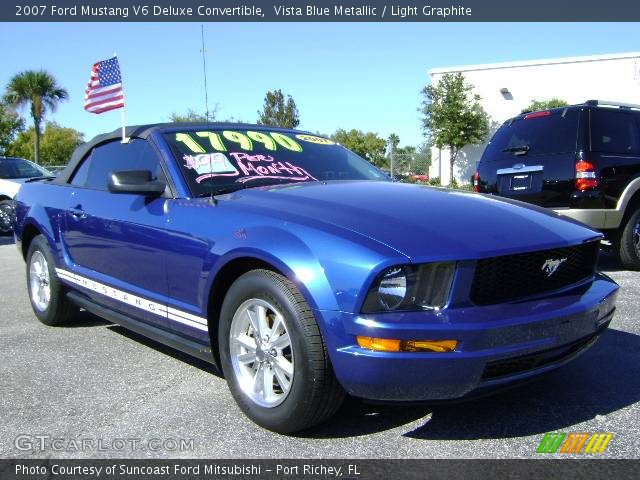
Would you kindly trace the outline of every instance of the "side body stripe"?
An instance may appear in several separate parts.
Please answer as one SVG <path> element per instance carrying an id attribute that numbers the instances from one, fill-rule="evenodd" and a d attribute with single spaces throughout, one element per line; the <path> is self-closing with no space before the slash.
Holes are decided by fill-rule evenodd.
<path id="1" fill-rule="evenodd" d="M 94 280 L 63 269 L 56 268 L 56 273 L 61 280 L 68 282 L 90 290 L 115 300 L 162 317 L 187 325 L 200 330 L 208 331 L 207 319 L 170 307 L 167 305 L 126 292 Z"/>

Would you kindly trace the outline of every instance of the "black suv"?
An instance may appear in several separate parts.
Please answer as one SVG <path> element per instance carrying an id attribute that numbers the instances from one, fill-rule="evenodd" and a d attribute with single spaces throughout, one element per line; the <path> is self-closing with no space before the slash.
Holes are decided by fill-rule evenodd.
<path id="1" fill-rule="evenodd" d="M 640 270 L 640 105 L 634 105 L 591 100 L 582 104 L 523 114 L 506 121 L 497 131 L 482 155 L 474 181 L 476 191 L 504 196 L 549 208 L 603 231 L 611 242 L 625 267 Z"/>

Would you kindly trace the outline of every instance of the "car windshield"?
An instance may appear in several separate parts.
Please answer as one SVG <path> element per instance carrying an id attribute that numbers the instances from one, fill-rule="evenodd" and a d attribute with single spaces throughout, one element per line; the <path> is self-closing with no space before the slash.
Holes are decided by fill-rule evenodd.
<path id="1" fill-rule="evenodd" d="M 486 159 L 499 159 L 505 153 L 520 155 L 524 154 L 531 155 L 565 153 L 575 151 L 577 138 L 579 112 L 574 109 L 565 111 L 537 112 L 505 123 L 498 130 L 487 147 L 486 152 Z"/>
<path id="2" fill-rule="evenodd" d="M 0 158 L 0 178 L 5 179 L 14 179 L 31 178 L 47 176 L 52 176 L 50 172 L 34 163 L 20 158 Z"/>
<path id="3" fill-rule="evenodd" d="M 286 183 L 338 180 L 365 180 L 386 181 L 390 180 L 383 172 L 361 157 L 328 139 L 313 135 L 279 131 L 238 129 L 228 130 L 206 128 L 199 130 L 188 130 L 166 133 L 164 137 L 171 149 L 193 194 L 197 196 L 229 192 L 245 188 Z"/>

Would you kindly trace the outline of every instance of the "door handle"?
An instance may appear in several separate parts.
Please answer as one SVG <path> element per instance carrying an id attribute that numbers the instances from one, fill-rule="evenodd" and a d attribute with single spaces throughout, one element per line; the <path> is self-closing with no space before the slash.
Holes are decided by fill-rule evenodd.
<path id="1" fill-rule="evenodd" d="M 73 217 L 77 220 L 79 220 L 87 218 L 87 214 L 83 211 L 81 205 L 78 205 L 69 209 L 70 212 Z"/>

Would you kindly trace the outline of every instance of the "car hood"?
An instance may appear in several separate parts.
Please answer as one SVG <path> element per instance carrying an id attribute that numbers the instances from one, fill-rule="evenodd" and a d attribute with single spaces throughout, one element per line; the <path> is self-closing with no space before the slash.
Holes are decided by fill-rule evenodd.
<path id="1" fill-rule="evenodd" d="M 314 225 L 329 224 L 371 238 L 415 260 L 458 259 L 470 259 L 567 246 L 600 237 L 599 233 L 577 222 L 564 219 L 551 211 L 512 200 L 460 191 L 389 182 L 314 182 L 283 186 L 247 189 L 229 196 L 229 201 L 237 205 L 241 204 L 284 220 Z"/>

